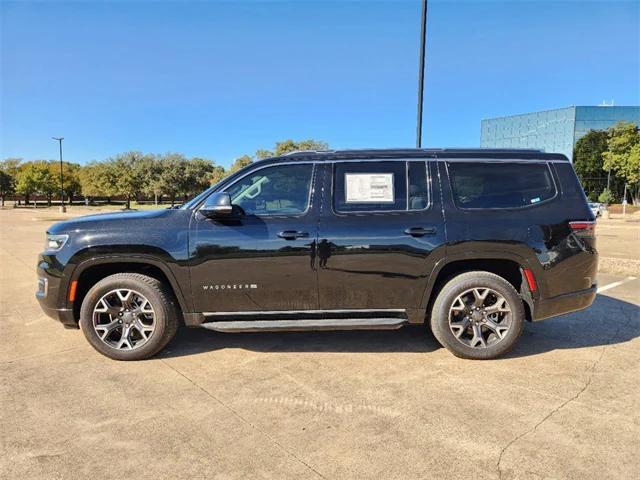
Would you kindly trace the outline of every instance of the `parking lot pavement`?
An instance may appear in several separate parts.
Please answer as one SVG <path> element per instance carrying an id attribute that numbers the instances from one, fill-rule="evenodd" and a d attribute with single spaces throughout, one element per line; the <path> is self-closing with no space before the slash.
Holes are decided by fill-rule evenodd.
<path id="1" fill-rule="evenodd" d="M 528 326 L 518 347 L 504 359 L 480 362 L 459 360 L 437 345 L 431 336 L 417 326 L 389 332 L 320 332 L 314 333 L 222 334 L 201 330 L 183 330 L 161 355 L 149 361 L 126 363 L 112 361 L 93 352 L 79 331 L 66 330 L 42 314 L 34 298 L 36 253 L 40 250 L 48 223 L 17 212 L 0 211 L 0 299 L 2 387 L 0 477 L 9 478 L 278 478 L 637 478 L 640 474 L 640 388 L 637 381 L 640 368 L 640 278 L 602 274 L 599 278 L 600 293 L 591 309 Z"/>

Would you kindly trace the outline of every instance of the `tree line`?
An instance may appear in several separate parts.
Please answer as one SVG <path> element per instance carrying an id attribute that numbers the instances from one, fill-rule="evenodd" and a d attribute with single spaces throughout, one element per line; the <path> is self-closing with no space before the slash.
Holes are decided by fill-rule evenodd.
<path id="1" fill-rule="evenodd" d="M 75 196 L 82 195 L 88 199 L 103 198 L 110 202 L 112 198 L 125 199 L 126 208 L 130 208 L 131 201 L 151 197 L 157 204 L 168 199 L 173 206 L 178 201 L 183 201 L 205 189 L 256 160 L 280 155 L 297 150 L 323 150 L 329 148 L 326 142 L 310 139 L 300 141 L 286 140 L 276 143 L 273 150 L 260 149 L 253 155 L 244 155 L 236 159 L 228 169 L 216 164 L 213 160 L 199 157 L 188 158 L 180 153 L 152 154 L 133 151 L 120 154 L 102 161 L 93 161 L 83 165 L 63 161 L 62 170 L 64 196 L 70 200 Z M 42 160 L 24 161 L 18 158 L 8 158 L 0 163 L 0 194 L 3 207 L 7 196 L 16 194 L 24 197 L 27 206 L 33 196 L 45 196 L 49 204 L 60 194 L 60 161 Z"/>
<path id="2" fill-rule="evenodd" d="M 606 130 L 591 130 L 576 142 L 573 157 L 574 167 L 587 196 L 592 200 L 597 200 L 604 203 L 610 203 L 623 200 L 625 188 L 635 205 L 640 204 L 640 129 L 634 123 L 621 122 Z"/>

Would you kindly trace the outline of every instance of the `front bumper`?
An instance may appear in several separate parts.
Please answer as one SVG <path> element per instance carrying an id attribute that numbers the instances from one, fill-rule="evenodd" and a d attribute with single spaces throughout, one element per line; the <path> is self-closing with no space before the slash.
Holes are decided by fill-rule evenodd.
<path id="1" fill-rule="evenodd" d="M 44 313 L 51 318 L 58 321 L 62 323 L 65 328 L 70 329 L 77 329 L 79 328 L 78 324 L 75 320 L 73 310 L 69 309 L 59 309 L 51 308 L 47 306 L 40 300 L 40 305 Z"/>
<path id="2" fill-rule="evenodd" d="M 584 309 L 590 306 L 596 297 L 597 289 L 597 285 L 592 285 L 590 288 L 574 292 L 572 292 L 545 299 L 540 299 L 535 302 L 533 321 L 543 320 L 552 317 Z"/>
<path id="3" fill-rule="evenodd" d="M 48 316 L 62 323 L 65 328 L 71 328 L 75 329 L 79 328 L 72 308 L 61 307 L 61 305 L 65 305 L 63 301 L 66 289 L 61 289 L 62 284 L 61 277 L 55 274 L 60 270 L 51 268 L 51 262 L 41 256 L 39 260 L 37 271 L 38 279 L 37 291 L 35 295 L 44 313 Z"/>

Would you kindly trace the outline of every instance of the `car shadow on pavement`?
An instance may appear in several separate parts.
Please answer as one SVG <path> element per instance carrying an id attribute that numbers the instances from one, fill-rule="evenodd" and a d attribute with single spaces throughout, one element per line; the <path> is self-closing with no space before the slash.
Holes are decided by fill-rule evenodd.
<path id="1" fill-rule="evenodd" d="M 182 328 L 171 343 L 159 354 L 159 358 L 182 357 L 227 348 L 238 348 L 262 352 L 342 352 L 365 353 L 429 353 L 441 348 L 430 332 L 422 325 L 410 325 L 397 330 L 377 331 L 339 331 L 291 332 L 220 333 L 207 330 Z M 598 295 L 592 307 L 586 310 L 531 324 L 527 322 L 523 335 L 513 351 L 503 358 L 530 356 L 554 350 L 592 347 L 626 342 L 640 336 L 640 306 L 606 296 Z"/>
<path id="2" fill-rule="evenodd" d="M 593 305 L 588 309 L 539 322 L 527 324 L 520 340 L 512 352 L 503 358 L 530 356 L 553 350 L 586 348 L 625 343 L 640 336 L 640 306 L 628 302 L 604 295 L 597 295 Z"/>

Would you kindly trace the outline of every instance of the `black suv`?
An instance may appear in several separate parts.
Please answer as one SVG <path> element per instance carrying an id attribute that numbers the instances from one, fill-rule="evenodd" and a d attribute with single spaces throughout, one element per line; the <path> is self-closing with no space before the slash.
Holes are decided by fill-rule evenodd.
<path id="1" fill-rule="evenodd" d="M 108 357 L 121 360 L 144 359 L 157 353 L 172 339 L 180 323 L 222 332 L 301 330 L 395 329 L 407 324 L 427 324 L 439 342 L 459 357 L 488 360 L 512 349 L 525 323 L 589 307 L 595 298 L 597 261 L 593 216 L 568 158 L 533 150 L 410 149 L 300 152 L 256 162 L 228 177 L 179 208 L 143 212 L 96 214 L 56 224 L 48 230 L 46 247 L 39 259 L 37 296 L 45 312 L 72 329 L 80 326 L 91 345 Z"/>

